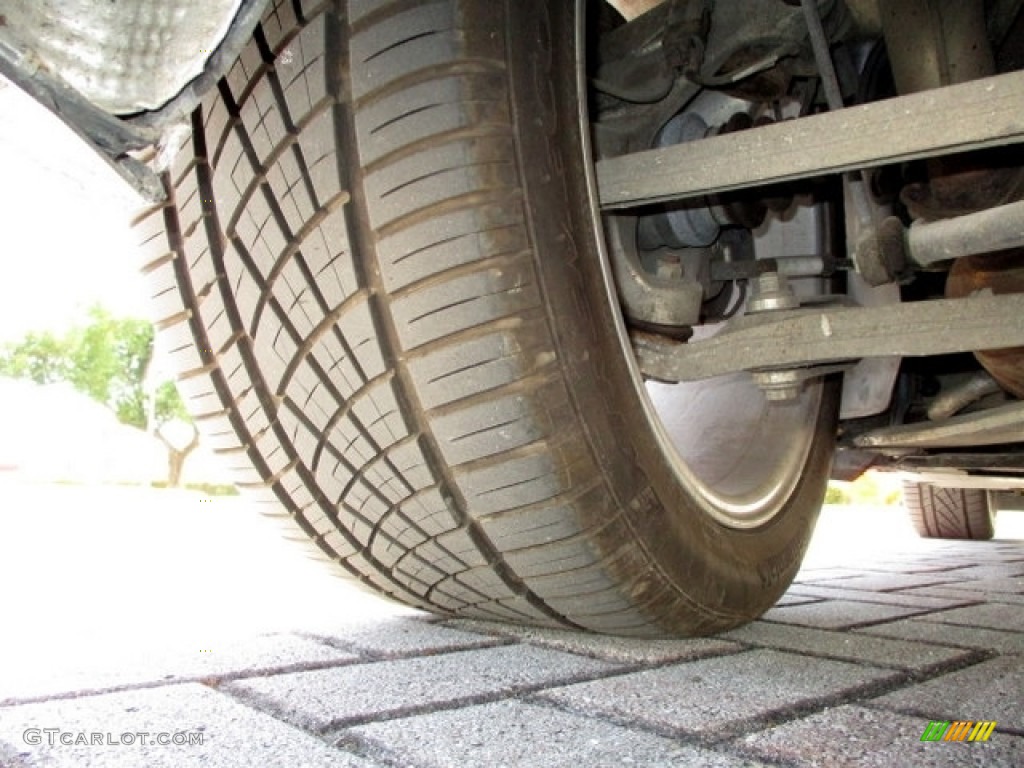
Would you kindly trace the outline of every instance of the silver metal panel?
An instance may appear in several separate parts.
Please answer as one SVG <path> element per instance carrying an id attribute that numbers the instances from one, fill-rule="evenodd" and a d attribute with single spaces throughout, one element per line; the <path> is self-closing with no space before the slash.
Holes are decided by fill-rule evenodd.
<path id="1" fill-rule="evenodd" d="M 54 72 L 96 106 L 119 115 L 158 108 L 176 95 L 190 81 L 201 74 L 212 51 L 223 40 L 242 0 L 98 0 L 15 0 L 4 5 L 7 27 L 32 50 L 43 68 Z"/>
<path id="2" fill-rule="evenodd" d="M 1014 72 L 967 83 L 718 136 L 699 141 L 601 160 L 597 164 L 600 204 L 606 210 L 668 200 L 690 198 L 728 190 L 785 181 L 1024 141 L 1024 72 Z"/>

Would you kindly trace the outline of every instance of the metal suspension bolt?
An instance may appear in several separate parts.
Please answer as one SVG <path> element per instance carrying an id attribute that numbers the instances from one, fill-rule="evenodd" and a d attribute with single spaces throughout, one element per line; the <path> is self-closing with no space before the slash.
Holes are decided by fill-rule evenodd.
<path id="1" fill-rule="evenodd" d="M 799 300 L 789 287 L 788 281 L 784 274 L 777 271 L 766 272 L 751 280 L 751 296 L 747 308 L 748 313 L 755 313 L 795 309 L 799 307 Z"/>
<path id="2" fill-rule="evenodd" d="M 750 281 L 752 295 L 747 306 L 748 314 L 763 313 L 790 310 L 799 308 L 799 300 L 793 292 L 785 275 L 778 271 L 769 271 L 761 274 Z M 753 372 L 753 380 L 762 391 L 769 402 L 791 402 L 800 397 L 805 377 L 798 368 Z"/>
<path id="3" fill-rule="evenodd" d="M 797 369 L 787 369 L 785 370 L 761 371 L 752 373 L 754 381 L 762 391 L 769 402 L 791 402 L 800 397 L 805 379 Z"/>

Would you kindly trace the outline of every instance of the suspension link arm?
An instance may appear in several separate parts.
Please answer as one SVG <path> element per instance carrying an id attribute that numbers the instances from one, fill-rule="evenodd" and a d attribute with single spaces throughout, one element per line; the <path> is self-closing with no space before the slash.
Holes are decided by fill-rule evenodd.
<path id="1" fill-rule="evenodd" d="M 733 190 L 965 151 L 1024 142 L 1024 70 L 960 84 L 672 146 L 603 159 L 596 164 L 601 208 L 610 210 L 669 200 L 690 198 Z"/>
<path id="2" fill-rule="evenodd" d="M 981 295 L 963 299 L 947 299 L 865 308 L 833 307 L 773 312 L 736 318 L 714 337 L 678 345 L 656 336 L 637 334 L 633 339 L 641 371 L 652 378 L 667 381 L 694 381 L 736 372 L 827 365 L 869 357 L 924 356 L 1024 346 L 1024 294 Z"/>

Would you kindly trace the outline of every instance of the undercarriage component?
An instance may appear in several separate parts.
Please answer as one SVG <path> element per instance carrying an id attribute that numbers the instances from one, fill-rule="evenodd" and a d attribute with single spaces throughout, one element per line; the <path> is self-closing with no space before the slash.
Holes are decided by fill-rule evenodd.
<path id="1" fill-rule="evenodd" d="M 889 408 L 901 364 L 900 357 L 875 357 L 862 359 L 844 373 L 842 401 L 840 415 L 841 419 L 859 419 L 883 413 Z M 866 309 L 876 307 L 898 305 L 901 300 L 900 287 L 894 283 L 878 286 L 871 286 L 857 272 L 847 272 L 847 294 L 856 306 Z"/>
<path id="2" fill-rule="evenodd" d="M 747 304 L 747 311 L 749 315 L 795 310 L 799 306 L 799 299 L 789 286 L 786 276 L 778 272 L 765 272 L 750 282 L 752 292 Z M 805 381 L 817 375 L 810 369 L 776 369 L 768 371 L 757 371 L 752 377 L 769 402 L 786 402 L 796 400 L 800 395 Z"/>
<path id="3" fill-rule="evenodd" d="M 929 182 L 908 183 L 900 193 L 900 200 L 906 207 L 912 219 L 928 221 L 957 217 L 1004 205 L 1024 198 L 1024 167 L 983 167 L 984 159 L 975 158 L 977 166 L 971 164 L 968 156 L 957 164 L 951 159 L 933 164 L 936 170 Z"/>
<path id="4" fill-rule="evenodd" d="M 749 229 L 759 226 L 764 220 L 767 208 L 763 202 L 753 199 L 722 198 L 715 196 L 702 201 L 670 206 L 657 213 L 641 217 L 638 223 L 638 242 L 641 248 L 649 250 L 663 246 L 672 248 L 705 247 L 715 242 L 724 227 L 734 225 Z M 667 147 L 703 140 L 710 135 L 719 135 L 752 128 L 753 122 L 746 113 L 736 113 L 722 126 L 710 127 L 700 115 L 693 112 L 686 112 L 672 119 L 660 132 L 656 140 L 656 146 Z"/>
<path id="5" fill-rule="evenodd" d="M 997 477 L 975 474 L 968 474 L 963 471 L 926 471 L 915 474 L 922 481 L 939 488 L 976 489 L 985 489 L 995 491 L 1019 491 L 1021 486 L 1019 478 L 1011 477 Z M 1009 494 L 1001 495 L 1000 501 L 1011 498 Z"/>
<path id="6" fill-rule="evenodd" d="M 5 33 L 16 37 L 39 69 L 56 74 L 86 100 L 110 114 L 127 114 L 156 110 L 173 98 L 187 83 L 202 74 L 214 49 L 223 41 L 242 0 L 179 0 L 171 5 L 161 0 L 121 0 L 115 3 L 104 0 L 35 0 L 5 4 Z M 70 17 L 75 23 L 54 23 Z"/>
<path id="7" fill-rule="evenodd" d="M 701 305 L 703 300 L 703 289 L 701 283 L 688 279 L 670 279 L 647 272 L 632 258 L 631 254 L 615 253 L 612 261 L 617 291 L 627 318 L 643 327 L 662 329 L 676 329 L 674 333 L 682 333 L 688 337 L 691 332 L 690 327 L 699 321 Z"/>
<path id="8" fill-rule="evenodd" d="M 799 300 L 789 287 L 788 281 L 784 275 L 778 272 L 765 272 L 751 282 L 752 293 L 747 308 L 749 314 L 796 309 L 799 305 Z"/>
<path id="9" fill-rule="evenodd" d="M 1011 404 L 952 417 L 941 422 L 924 422 L 884 428 L 861 434 L 854 439 L 854 444 L 859 448 L 886 449 L 926 449 L 983 446 L 1024 442 L 1024 403 L 1017 402 Z"/>
<path id="10" fill-rule="evenodd" d="M 672 199 L 687 199 L 720 192 L 990 147 L 1024 142 L 1024 122 L 1019 118 L 1024 97 L 1024 72 L 1014 72 L 980 80 L 714 137 L 678 146 L 655 149 L 605 159 L 596 163 L 602 209 L 611 210 Z"/>
<path id="11" fill-rule="evenodd" d="M 627 21 L 631 21 L 665 2 L 665 0 L 606 0 L 609 4 L 619 12 Z"/>
<path id="12" fill-rule="evenodd" d="M 904 268 L 905 260 L 902 253 L 902 227 L 898 219 L 891 215 L 891 210 L 875 201 L 869 191 L 870 187 L 866 169 L 844 175 L 843 183 L 849 251 L 857 271 L 869 285 L 878 286 L 893 282 Z M 830 53 L 829 42 L 823 28 L 815 0 L 800 0 L 807 25 L 828 106 L 831 111 L 843 110 L 844 104 L 837 72 Z"/>
<path id="13" fill-rule="evenodd" d="M 833 260 L 817 255 L 794 255 L 743 261 L 713 261 L 710 266 L 710 277 L 712 281 L 751 280 L 769 272 L 776 272 L 788 278 L 795 277 L 829 276 L 837 269 L 844 267 L 846 263 Z"/>
<path id="14" fill-rule="evenodd" d="M 864 223 L 860 230 L 860 235 L 853 249 L 853 258 L 858 272 L 871 286 L 879 286 L 891 283 L 907 268 L 907 250 L 905 229 L 900 219 L 894 216 L 886 216 L 879 221 L 876 217 Z M 863 189 L 863 184 L 859 183 L 859 179 L 847 180 L 846 187 L 852 191 L 847 197 L 847 202 L 853 205 L 852 190 Z"/>
<path id="15" fill-rule="evenodd" d="M 874 307 L 870 309 L 834 307 L 745 316 L 735 319 L 714 337 L 685 344 L 663 344 L 644 336 L 636 339 L 636 349 L 642 372 L 662 381 L 693 381 L 736 372 L 826 364 L 872 357 L 936 355 L 1024 345 L 1024 324 L 1006 320 L 1024 317 L 1024 294 L 995 296 L 985 295 L 962 299 L 947 299 Z"/>
<path id="16" fill-rule="evenodd" d="M 817 0 L 800 0 L 803 15 L 821 79 L 821 85 L 824 92 L 829 109 L 834 111 L 843 108 L 843 100 L 837 75 L 829 51 L 829 40 L 822 23 L 819 12 Z"/>
<path id="17" fill-rule="evenodd" d="M 841 364 L 776 370 L 754 371 L 751 375 L 755 383 L 764 394 L 766 400 L 770 402 L 794 402 L 801 396 L 805 384 L 809 381 L 846 370 L 850 366 Z"/>
<path id="18" fill-rule="evenodd" d="M 960 0 L 880 0 L 882 28 L 888 45 L 888 53 L 898 91 L 904 95 L 992 76 L 996 70 L 985 19 L 985 3 Z M 906 44 L 908 30 L 913 30 L 913 45 Z"/>
<path id="19" fill-rule="evenodd" d="M 858 271 L 871 285 L 881 285 L 895 280 L 908 262 L 927 267 L 968 256 L 1024 248 L 1024 200 L 946 219 L 918 222 L 906 229 L 896 216 L 885 217 L 877 227 L 868 227 L 854 250 L 854 259 Z M 847 185 L 859 186 L 855 178 Z M 857 201 L 846 200 L 852 207 Z M 1020 287 L 1016 290 L 1024 290 L 1024 279 Z"/>
<path id="20" fill-rule="evenodd" d="M 931 402 L 927 410 L 927 416 L 932 421 L 942 421 L 955 415 L 970 405 L 984 398 L 1001 393 L 1002 389 L 996 381 L 986 372 L 978 372 L 962 382 L 945 390 Z"/>
<path id="21" fill-rule="evenodd" d="M 979 291 L 989 291 L 994 294 L 1024 294 L 1024 251 L 997 253 L 960 259 L 953 266 L 947 279 L 946 294 L 951 298 L 965 297 Z M 1003 388 L 1020 398 L 1024 398 L 1024 346 L 998 349 L 988 347 L 974 353 L 981 364 Z M 1006 323 L 1017 324 L 1024 322 L 1021 315 L 1006 317 Z"/>
<path id="22" fill-rule="evenodd" d="M 4 31 L 0 26 L 0 73 L 19 86 L 64 122 L 147 200 L 155 202 L 163 199 L 165 194 L 158 177 L 146 166 L 127 153 L 142 149 L 157 142 L 160 134 L 155 129 L 131 125 L 109 114 L 87 100 L 56 75 L 41 69 L 30 53 L 16 46 L 16 42 L 5 36 Z"/>
<path id="23" fill-rule="evenodd" d="M 45 1 L 36 3 L 17 3 L 5 6 L 0 17 L 0 73 L 25 90 L 70 127 L 148 201 L 162 201 L 166 194 L 158 178 L 148 166 L 128 153 L 158 144 L 164 131 L 184 123 L 201 98 L 233 66 L 258 21 L 268 0 L 217 0 L 216 4 L 195 2 L 193 8 L 145 0 L 113 3 L 102 0 Z M 55 19 L 73 18 L 76 24 L 54 24 Z"/>
<path id="24" fill-rule="evenodd" d="M 967 453 L 959 452 L 933 452 L 918 454 L 901 455 L 894 457 L 886 468 L 909 471 L 917 473 L 927 470 L 942 471 L 958 470 L 964 472 L 996 472 L 1024 476 L 1024 451 L 990 452 L 975 452 Z"/>
<path id="25" fill-rule="evenodd" d="M 910 227 L 906 236 L 906 251 L 911 260 L 920 265 L 926 266 L 963 257 L 1024 247 L 1024 200 L 952 218 L 931 222 L 918 222 Z"/>

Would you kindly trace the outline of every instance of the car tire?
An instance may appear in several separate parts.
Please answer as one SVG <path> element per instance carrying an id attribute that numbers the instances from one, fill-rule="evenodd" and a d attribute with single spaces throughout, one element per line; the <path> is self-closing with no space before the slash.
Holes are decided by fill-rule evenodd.
<path id="1" fill-rule="evenodd" d="M 923 538 L 947 539 L 990 540 L 994 535 L 994 517 L 995 513 L 994 496 L 991 492 L 982 489 L 968 488 L 948 488 L 925 483 L 904 481 L 904 504 L 912 524 L 917 533 Z"/>
<path id="2" fill-rule="evenodd" d="M 192 118 L 192 133 L 164 178 L 169 200 L 139 218 L 162 341 L 178 361 L 182 389 L 209 442 L 235 465 L 245 487 L 265 496 L 349 577 L 382 595 L 441 614 L 633 635 L 702 635 L 757 618 L 783 594 L 798 569 L 824 496 L 835 435 L 837 392 L 832 381 L 810 385 L 798 404 L 772 405 L 748 382 L 706 390 L 706 409 L 691 398 L 690 441 L 711 457 L 733 457 L 714 493 L 702 494 L 694 475 L 722 468 L 694 469 L 674 454 L 662 429 L 653 425 L 644 383 L 623 344 L 622 315 L 610 292 L 589 190 L 575 71 L 574 4 L 560 1 L 311 2 L 273 2 L 247 51 Z M 780 421 L 798 437 L 799 447 L 775 426 Z"/>

